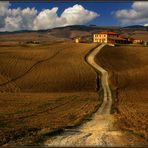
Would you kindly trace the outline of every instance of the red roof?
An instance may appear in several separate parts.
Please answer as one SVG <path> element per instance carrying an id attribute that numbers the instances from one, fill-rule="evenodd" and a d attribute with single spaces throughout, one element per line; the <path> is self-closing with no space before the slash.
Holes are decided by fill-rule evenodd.
<path id="1" fill-rule="evenodd" d="M 117 40 L 127 40 L 123 38 L 122 37 L 112 38 L 111 37 L 108 39 Z"/>
<path id="2" fill-rule="evenodd" d="M 104 34 L 113 35 L 117 35 L 119 34 L 115 32 L 106 31 L 102 32 L 95 33 L 97 34 Z"/>
<path id="3" fill-rule="evenodd" d="M 118 40 L 127 40 L 121 37 L 119 37 L 115 39 Z"/>

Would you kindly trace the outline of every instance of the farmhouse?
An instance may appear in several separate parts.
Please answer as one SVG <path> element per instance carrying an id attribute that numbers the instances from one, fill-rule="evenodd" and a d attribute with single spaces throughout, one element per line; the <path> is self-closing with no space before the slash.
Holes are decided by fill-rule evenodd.
<path id="1" fill-rule="evenodd" d="M 75 41 L 75 43 L 79 43 L 81 39 L 82 38 L 76 38 Z"/>
<path id="2" fill-rule="evenodd" d="M 123 44 L 146 44 L 144 45 L 148 44 L 143 41 L 144 40 L 137 39 L 133 39 L 135 38 L 123 36 L 115 32 L 107 31 L 101 31 L 103 32 L 98 32 L 93 34 L 93 38 L 92 36 L 83 36 L 74 38 L 74 42 L 77 43 L 93 43 L 91 42 L 98 43 L 107 43 L 111 45 L 115 45 L 116 43 Z"/>
<path id="3" fill-rule="evenodd" d="M 75 39 L 75 43 L 92 43 L 92 36 L 85 36 L 81 37 L 76 37 Z"/>
<path id="4" fill-rule="evenodd" d="M 133 42 L 133 44 L 142 44 L 143 42 L 143 40 L 138 39 L 134 39 Z"/>
<path id="5" fill-rule="evenodd" d="M 103 32 L 99 32 L 94 34 L 93 36 L 93 40 L 94 42 L 103 43 L 114 43 L 112 44 L 117 43 L 127 43 L 128 42 L 126 38 L 121 37 L 118 33 L 107 31 Z"/>

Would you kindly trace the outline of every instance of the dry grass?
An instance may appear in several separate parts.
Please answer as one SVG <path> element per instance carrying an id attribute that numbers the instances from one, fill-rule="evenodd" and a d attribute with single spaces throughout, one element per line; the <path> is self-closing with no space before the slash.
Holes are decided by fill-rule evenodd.
<path id="1" fill-rule="evenodd" d="M 125 128 L 131 130 L 133 130 L 148 139 L 148 129 L 147 131 L 148 123 L 147 117 L 148 115 L 148 101 L 147 103 L 148 97 L 148 76 L 147 78 L 148 72 L 148 59 L 147 61 L 148 53 L 148 47 L 136 46 L 118 46 L 114 47 L 105 47 L 96 58 L 96 61 L 104 67 L 110 72 L 111 80 L 111 84 L 113 88 L 117 88 L 117 96 L 118 100 L 116 105 L 119 113 L 119 124 L 120 128 Z"/>
<path id="2" fill-rule="evenodd" d="M 12 47 L 2 47 L 0 50 L 0 65 L 1 63 L 0 72 L 0 91 L 4 92 L 13 91 L 11 92 L 18 90 L 22 92 L 49 92 L 78 91 L 82 91 L 80 90 L 87 91 L 85 90 L 92 91 L 96 91 L 96 74 L 92 68 L 84 61 L 84 56 L 89 50 L 95 46 L 95 44 L 77 44 L 68 42 L 70 43 L 62 43 L 50 45 L 40 45 L 25 47 L 20 46 Z"/>
<path id="3" fill-rule="evenodd" d="M 67 126 L 73 126 L 78 123 L 87 116 L 94 112 L 98 106 L 100 102 L 97 93 L 79 92 L 75 93 L 17 93 L 11 94 L 13 93 L 0 94 L 0 140 L 0 145 L 5 143 L 15 141 L 13 144 L 20 141 L 19 145 L 37 145 L 38 139 L 39 133 L 45 134 L 49 134 L 49 133 L 58 129 L 61 129 Z M 33 139 L 29 140 L 28 141 L 28 137 L 33 135 Z M 23 140 L 19 139 L 23 137 Z"/>
<path id="4" fill-rule="evenodd" d="M 84 57 L 88 51 L 96 46 L 95 44 L 77 44 L 69 42 L 52 44 L 54 43 L 32 45 L 34 44 L 27 44 L 21 45 L 14 42 L 8 44 L 6 42 L 0 44 L 0 109 L 0 144 L 9 143 L 9 145 L 36 145 L 45 135 L 68 126 L 73 126 L 81 122 L 86 117 L 96 110 L 101 101 L 100 101 L 96 92 L 97 86 L 97 75 L 93 69 L 85 62 Z"/>
<path id="5" fill-rule="evenodd" d="M 131 38 L 132 37 L 136 39 L 140 39 L 146 41 L 148 41 L 148 31 L 136 31 L 132 32 Z"/>
<path id="6" fill-rule="evenodd" d="M 56 33 L 54 33 L 54 31 L 48 33 L 47 31 L 43 32 L 26 32 L 14 33 L 4 34 L 0 34 L 0 43 L 18 42 L 32 41 L 47 42 L 45 43 L 50 42 L 64 41 L 69 40 L 68 38 L 64 38 L 64 36 L 60 36 Z M 57 32 L 59 32 L 58 30 Z"/>
<path id="7" fill-rule="evenodd" d="M 126 128 L 129 130 L 133 130 L 134 128 L 135 133 L 139 133 L 140 135 L 145 137 L 145 139 L 148 139 L 148 117 L 148 101 L 147 103 L 148 97 L 148 89 L 144 87 L 144 89 L 142 86 L 138 88 L 137 87 L 135 88 L 127 87 L 126 89 L 122 89 L 118 91 L 119 93 L 118 98 L 120 99 L 117 106 L 120 114 L 119 120 L 119 124 L 122 129 Z"/>

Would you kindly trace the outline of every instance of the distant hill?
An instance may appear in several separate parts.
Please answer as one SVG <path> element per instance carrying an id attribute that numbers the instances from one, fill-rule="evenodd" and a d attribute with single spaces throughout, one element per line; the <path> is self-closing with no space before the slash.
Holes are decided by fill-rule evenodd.
<path id="1" fill-rule="evenodd" d="M 40 30 L 35 31 L 33 30 L 22 30 L 10 32 L 9 31 L 1 32 L 0 33 L 1 34 L 10 34 L 19 33 L 34 32 L 48 32 L 54 30 L 61 30 L 65 29 L 74 30 L 86 31 L 99 30 L 109 30 L 107 29 L 111 30 L 109 29 L 113 30 L 111 29 L 118 29 L 122 27 L 110 26 L 101 26 L 91 25 L 87 26 L 83 25 L 70 25 L 72 26 L 58 27 L 52 29 Z"/>
<path id="2" fill-rule="evenodd" d="M 76 37 L 92 36 L 93 33 L 100 31 L 104 31 L 108 30 L 109 31 L 113 31 L 126 36 L 139 38 L 140 39 L 148 40 L 148 27 L 146 27 L 138 25 L 124 27 L 114 26 L 98 26 L 92 25 L 88 26 L 82 25 L 73 25 L 71 26 L 59 27 L 51 29 L 34 31 L 26 30 L 11 32 L 0 32 L 0 41 L 27 41 L 32 40 L 49 42 L 58 41 L 68 41 L 72 40 Z"/>
<path id="3" fill-rule="evenodd" d="M 122 28 L 145 28 L 145 26 L 139 25 L 131 25 L 133 26 L 128 26 Z"/>
<path id="4" fill-rule="evenodd" d="M 131 26 L 123 27 L 123 29 L 136 30 L 144 30 L 148 31 L 148 27 L 146 26 L 138 25 L 135 25 Z"/>

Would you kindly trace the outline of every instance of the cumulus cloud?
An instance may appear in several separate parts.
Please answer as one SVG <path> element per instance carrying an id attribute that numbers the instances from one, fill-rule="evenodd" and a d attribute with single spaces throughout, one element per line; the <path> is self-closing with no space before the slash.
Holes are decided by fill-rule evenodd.
<path id="1" fill-rule="evenodd" d="M 147 23 L 145 24 L 144 25 L 144 26 L 148 26 L 148 23 Z"/>
<path id="2" fill-rule="evenodd" d="M 125 9 L 119 10 L 115 12 L 115 16 L 120 20 L 122 24 L 143 24 L 148 22 L 148 2 L 144 1 L 137 1 L 133 3 L 131 7 L 131 9 Z"/>
<path id="3" fill-rule="evenodd" d="M 84 24 L 97 17 L 98 16 L 100 15 L 96 13 L 85 9 L 85 8 L 80 5 L 76 4 L 78 5 L 75 5 L 72 7 L 65 9 L 61 16 L 62 18 L 66 19 L 66 23 L 68 23 L 64 25 L 69 25 L 78 24 L 76 23 L 80 24 Z"/>
<path id="4" fill-rule="evenodd" d="M 33 30 L 46 29 L 63 26 L 70 25 L 74 25 L 79 24 L 77 25 L 85 24 L 97 17 L 100 15 L 95 12 L 91 11 L 90 11 L 86 9 L 82 6 L 77 4 L 64 10 L 62 14 L 59 17 L 57 13 L 58 11 L 58 7 L 54 7 L 51 9 L 45 9 L 39 12 L 38 11 L 37 9 L 28 7 L 24 9 L 19 8 L 13 9 L 10 8 L 10 5 L 11 6 L 9 2 L 0 2 L 0 31 L 7 31 L 26 30 Z"/>
<path id="5" fill-rule="evenodd" d="M 27 8 L 23 9 L 19 8 L 15 9 L 11 9 L 9 8 L 10 6 L 9 2 L 0 2 L 0 31 L 13 31 L 18 30 L 31 29 L 32 27 L 32 23 L 37 14 L 37 10 L 34 8 Z"/>
<path id="6" fill-rule="evenodd" d="M 34 20 L 33 25 L 34 27 L 32 28 L 36 30 L 41 29 L 46 29 L 55 27 L 64 26 L 65 23 L 66 25 L 66 20 L 64 18 L 60 17 L 58 17 L 57 13 L 58 9 L 59 8 L 55 7 L 51 9 L 46 9 L 40 12 Z"/>

